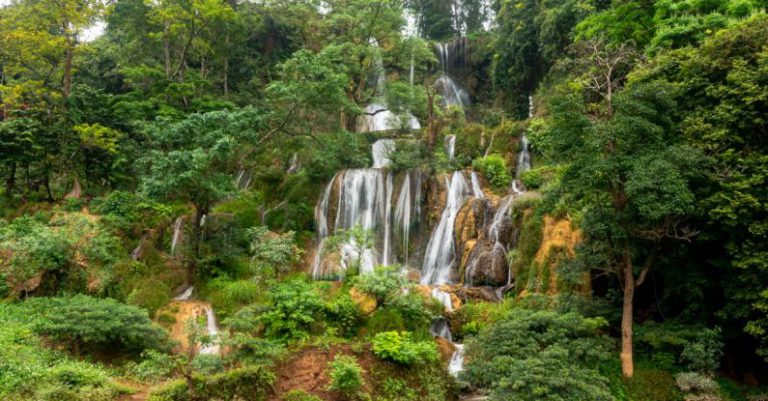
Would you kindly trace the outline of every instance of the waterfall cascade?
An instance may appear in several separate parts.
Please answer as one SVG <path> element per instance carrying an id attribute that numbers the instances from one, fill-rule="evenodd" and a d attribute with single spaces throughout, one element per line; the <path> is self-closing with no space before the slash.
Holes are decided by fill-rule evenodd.
<path id="1" fill-rule="evenodd" d="M 464 202 L 465 197 L 470 194 L 466 181 L 462 173 L 458 171 L 453 173 L 451 179 L 446 178 L 447 195 L 445 208 L 442 213 L 440 221 L 431 236 L 426 250 L 422 271 L 421 283 L 428 285 L 439 285 L 451 283 L 451 269 L 455 261 L 454 238 L 454 223 L 457 215 Z"/>
<path id="2" fill-rule="evenodd" d="M 470 99 L 468 93 L 451 77 L 450 73 L 456 59 L 452 58 L 451 49 L 454 48 L 453 43 L 437 43 L 436 47 L 440 63 L 440 69 L 441 75 L 435 82 L 435 87 L 442 97 L 444 106 L 458 106 L 465 110 L 470 104 Z M 465 39 L 460 38 L 457 42 L 464 44 Z"/>
<path id="3" fill-rule="evenodd" d="M 447 135 L 444 139 L 444 149 L 447 156 L 449 160 L 453 160 L 455 157 L 455 152 L 456 136 L 454 135 Z"/>
<path id="4" fill-rule="evenodd" d="M 220 349 L 218 342 L 218 327 L 215 315 L 211 307 L 205 307 L 206 321 L 206 327 L 207 335 L 210 337 L 211 343 L 205 346 L 200 349 L 199 354 L 208 355 L 215 355 L 219 353 Z"/>
<path id="5" fill-rule="evenodd" d="M 395 141 L 383 138 L 372 145 L 374 168 L 344 170 L 336 174 L 326 188 L 322 198 L 315 211 L 317 225 L 318 243 L 312 267 L 312 276 L 317 279 L 342 275 L 345 270 L 354 265 L 359 267 L 361 273 L 371 272 L 377 264 L 390 265 L 396 262 L 408 263 L 411 256 L 409 250 L 414 226 L 418 226 L 421 214 L 422 184 L 421 171 L 407 171 L 397 186 L 394 173 L 385 169 L 389 164 L 388 154 L 395 148 Z M 351 230 L 357 228 L 361 230 L 364 238 L 349 238 L 337 249 L 325 249 L 328 238 L 345 230 Z"/>
<path id="6" fill-rule="evenodd" d="M 171 255 L 175 255 L 176 248 L 183 239 L 183 231 L 182 233 L 184 218 L 185 217 L 181 216 L 175 220 L 173 227 L 173 232 L 172 236 L 171 249 L 170 248 Z"/>
<path id="7" fill-rule="evenodd" d="M 393 130 L 404 128 L 412 130 L 416 130 L 422 128 L 419 122 L 415 117 L 409 113 L 405 113 L 399 116 L 388 109 L 385 98 L 386 90 L 386 72 L 378 43 L 375 39 L 371 39 L 371 44 L 375 51 L 373 56 L 371 73 L 374 90 L 374 100 L 365 107 L 363 115 L 359 116 L 356 128 L 357 132 L 375 132 Z M 413 80 L 413 63 L 411 66 L 411 80 Z"/>

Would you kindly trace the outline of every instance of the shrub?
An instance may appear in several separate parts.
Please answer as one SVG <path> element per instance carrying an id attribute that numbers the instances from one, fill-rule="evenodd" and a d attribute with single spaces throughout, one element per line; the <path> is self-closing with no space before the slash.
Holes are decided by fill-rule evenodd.
<path id="1" fill-rule="evenodd" d="M 328 320 L 338 326 L 341 335 L 349 337 L 354 335 L 357 329 L 360 325 L 362 321 L 362 314 L 360 309 L 348 293 L 344 295 L 327 304 L 326 308 L 326 312 L 328 316 Z"/>
<path id="2" fill-rule="evenodd" d="M 543 183 L 543 179 L 541 169 L 531 169 L 533 170 L 524 171 L 520 172 L 520 179 L 522 183 L 527 190 L 534 190 L 540 188 Z"/>
<path id="3" fill-rule="evenodd" d="M 330 370 L 329 373 L 330 380 L 329 389 L 336 391 L 345 396 L 349 397 L 355 394 L 362 388 L 363 384 L 362 369 L 354 358 L 350 356 L 338 355 L 329 365 Z"/>
<path id="4" fill-rule="evenodd" d="M 322 401 L 322 399 L 313 395 L 307 393 L 301 390 L 292 390 L 282 396 L 282 401 Z"/>
<path id="5" fill-rule="evenodd" d="M 506 163 L 502 157 L 494 155 L 490 155 L 482 158 L 475 159 L 472 163 L 474 169 L 484 174 L 495 190 L 500 190 L 504 189 L 511 183 L 511 178 L 507 170 Z"/>
<path id="6" fill-rule="evenodd" d="M 86 347 L 90 350 L 100 350 L 136 352 L 146 349 L 160 349 L 167 345 L 167 337 L 162 329 L 152 323 L 146 311 L 136 307 L 122 304 L 112 299 L 98 299 L 83 295 L 79 295 L 69 298 L 34 298 L 25 302 L 25 306 L 29 308 L 31 314 L 41 316 L 35 322 L 34 328 L 38 333 L 46 335 L 59 342 L 74 345 L 76 352 Z"/>
<path id="7" fill-rule="evenodd" d="M 399 294 L 389 299 L 385 306 L 386 309 L 395 310 L 401 316 L 407 330 L 414 331 L 429 326 L 432 321 L 442 315 L 444 311 L 444 306 L 431 298 L 427 301 L 419 294 L 410 291 L 408 294 Z"/>
<path id="8" fill-rule="evenodd" d="M 392 296 L 398 294 L 403 287 L 407 285 L 407 280 L 397 269 L 392 267 L 377 266 L 372 274 L 366 274 L 355 277 L 354 286 L 362 292 L 371 296 L 376 300 L 378 306 L 382 305 Z"/>
<path id="9" fill-rule="evenodd" d="M 419 167 L 422 161 L 426 159 L 426 150 L 421 142 L 403 141 L 397 143 L 396 148 L 388 156 L 391 162 L 389 168 L 395 172 L 409 170 Z"/>
<path id="10" fill-rule="evenodd" d="M 410 332 L 401 332 L 391 331 L 389 332 L 382 332 L 375 335 L 372 341 L 373 349 L 374 354 L 380 358 L 405 365 L 410 365 L 419 363 L 436 361 L 438 356 L 436 345 L 432 340 L 424 341 L 413 341 L 412 336 Z"/>
<path id="11" fill-rule="evenodd" d="M 490 400 L 538 401 L 543 400 L 614 400 L 608 388 L 608 381 L 595 369 L 600 362 L 609 359 L 610 341 L 597 331 L 606 325 L 606 320 L 585 318 L 575 313 L 560 314 L 553 311 L 541 310 L 513 309 L 503 319 L 491 324 L 476 337 L 467 343 L 467 363 L 461 376 L 466 379 L 474 386 L 490 390 Z"/>
<path id="12" fill-rule="evenodd" d="M 374 335 L 378 333 L 390 331 L 406 331 L 406 324 L 404 319 L 397 309 L 389 308 L 378 308 L 373 314 L 366 323 L 366 328 L 369 333 Z"/>
<path id="13" fill-rule="evenodd" d="M 692 392 L 715 393 L 718 389 L 718 384 L 712 379 L 699 373 L 691 372 L 677 374 L 675 380 L 678 387 L 685 392 Z"/>
<path id="14" fill-rule="evenodd" d="M 285 233 L 277 233 L 270 231 L 265 227 L 260 226 L 248 229 L 247 233 L 251 240 L 250 249 L 252 254 L 251 267 L 257 272 L 273 271 L 276 275 L 279 273 L 287 273 L 294 263 L 299 262 L 301 255 L 301 250 L 296 246 L 294 240 L 295 234 L 292 230 Z"/>
<path id="15" fill-rule="evenodd" d="M 231 401 L 243 399 L 258 401 L 265 400 L 270 392 L 275 379 L 274 374 L 261 366 L 234 369 L 220 374 L 205 376 L 195 375 L 192 379 L 196 393 L 193 398 L 189 393 L 189 384 L 182 380 L 173 381 L 152 392 L 147 400 L 151 401 L 176 401 L 209 400 Z"/>
<path id="16" fill-rule="evenodd" d="M 720 340 L 720 327 L 713 329 L 706 329 L 702 330 L 700 335 L 694 340 L 686 343 L 681 354 L 681 361 L 685 363 L 691 371 L 701 373 L 707 375 L 713 375 L 719 366 L 722 353 L 723 344 Z"/>
<path id="17" fill-rule="evenodd" d="M 312 324 L 319 318 L 321 318 L 326 306 L 313 286 L 305 281 L 295 279 L 280 283 L 269 294 L 271 307 L 257 318 L 264 326 L 266 336 L 283 341 L 299 340 L 307 338 L 312 328 Z"/>

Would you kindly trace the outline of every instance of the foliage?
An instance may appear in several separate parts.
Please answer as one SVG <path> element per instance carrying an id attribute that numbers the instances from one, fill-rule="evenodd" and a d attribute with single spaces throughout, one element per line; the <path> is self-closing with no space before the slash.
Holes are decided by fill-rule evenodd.
<path id="1" fill-rule="evenodd" d="M 145 311 L 135 307 L 123 304 L 111 299 L 98 299 L 83 295 L 79 295 L 69 298 L 34 298 L 26 301 L 24 306 L 38 318 L 34 325 L 35 331 L 56 341 L 73 345 L 73 352 L 108 351 L 139 352 L 145 349 L 161 349 L 166 346 L 166 336 L 163 330 L 152 323 Z"/>
<path id="2" fill-rule="evenodd" d="M 371 296 L 376 300 L 377 306 L 384 305 L 390 299 L 396 296 L 402 288 L 406 286 L 407 282 L 406 278 L 395 267 L 377 266 L 372 274 L 363 274 L 356 277 L 354 281 L 354 286 L 362 292 Z"/>
<path id="3" fill-rule="evenodd" d="M 219 400 L 232 401 L 246 397 L 253 400 L 266 400 L 275 379 L 274 374 L 261 366 L 254 366 L 234 369 L 219 374 L 207 376 L 193 376 L 195 394 L 189 394 L 187 383 L 180 380 L 171 382 L 156 390 L 152 391 L 148 399 L 152 401 L 177 401 L 202 400 Z"/>
<path id="4" fill-rule="evenodd" d="M 499 190 L 505 189 L 510 183 L 511 179 L 507 169 L 506 164 L 503 158 L 495 155 L 491 155 L 482 158 L 476 159 L 471 163 L 474 169 L 482 173 L 490 182 L 494 189 Z"/>
<path id="5" fill-rule="evenodd" d="M 301 250 L 296 246 L 294 240 L 295 234 L 292 230 L 284 233 L 275 233 L 262 226 L 249 229 L 247 233 L 251 240 L 250 250 L 252 254 L 251 266 L 255 271 L 260 272 L 267 270 L 272 270 L 276 275 L 282 273 L 287 273 L 293 265 L 301 259 Z"/>
<path id="6" fill-rule="evenodd" d="M 682 361 L 686 364 L 689 370 L 707 375 L 713 375 L 719 366 L 722 355 L 722 350 L 723 344 L 720 339 L 720 328 L 708 329 L 703 330 L 696 340 L 692 341 L 686 343 L 680 356 Z"/>
<path id="7" fill-rule="evenodd" d="M 339 327 L 341 336 L 351 337 L 355 335 L 357 328 L 361 325 L 363 318 L 360 308 L 350 295 L 345 294 L 326 304 L 326 313 L 329 321 Z"/>
<path id="8" fill-rule="evenodd" d="M 264 332 L 267 337 L 283 341 L 301 340 L 307 338 L 312 330 L 313 324 L 321 318 L 325 305 L 315 288 L 310 284 L 302 280 L 293 279 L 277 285 L 269 294 L 270 306 L 265 312 L 257 317 L 258 322 L 264 325 Z"/>
<path id="9" fill-rule="evenodd" d="M 364 383 L 362 375 L 363 370 L 359 365 L 354 357 L 343 355 L 337 355 L 335 359 L 329 363 L 329 374 L 330 381 L 328 387 L 330 390 L 338 392 L 348 398 L 360 391 Z"/>
<path id="10" fill-rule="evenodd" d="M 380 358 L 398 363 L 404 365 L 411 365 L 432 362 L 437 360 L 437 350 L 434 341 L 414 341 L 410 332 L 403 332 L 392 331 L 377 333 L 372 340 L 373 353 Z"/>
<path id="11" fill-rule="evenodd" d="M 602 318 L 585 318 L 572 312 L 561 314 L 552 311 L 519 309 L 511 309 L 506 317 L 482 330 L 478 336 L 468 343 L 466 369 L 464 375 L 473 385 L 489 389 L 493 400 L 515 399 L 526 400 L 563 400 L 576 399 L 609 400 L 614 399 L 608 390 L 607 381 L 595 368 L 596 364 L 607 359 L 611 344 L 598 331 L 607 324 Z"/>
<path id="12" fill-rule="evenodd" d="M 307 393 L 301 390 L 292 390 L 283 395 L 282 401 L 320 401 L 320 398 L 313 395 Z"/>

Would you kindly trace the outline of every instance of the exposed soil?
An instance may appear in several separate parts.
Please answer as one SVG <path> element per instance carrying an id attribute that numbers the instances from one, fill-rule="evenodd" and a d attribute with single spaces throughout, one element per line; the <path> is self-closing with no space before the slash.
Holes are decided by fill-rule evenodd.
<path id="1" fill-rule="evenodd" d="M 336 355 L 350 355 L 355 357 L 364 371 L 363 376 L 367 386 L 371 381 L 370 373 L 375 362 L 375 357 L 370 350 L 365 350 L 358 353 L 353 352 L 350 346 L 346 345 L 337 348 L 325 349 L 314 347 L 305 349 L 276 367 L 275 394 L 268 399 L 272 401 L 279 401 L 284 394 L 292 390 L 301 390 L 314 395 L 326 401 L 343 401 L 344 398 L 333 392 L 327 390 L 329 379 L 327 372 L 329 363 L 335 359 Z"/>

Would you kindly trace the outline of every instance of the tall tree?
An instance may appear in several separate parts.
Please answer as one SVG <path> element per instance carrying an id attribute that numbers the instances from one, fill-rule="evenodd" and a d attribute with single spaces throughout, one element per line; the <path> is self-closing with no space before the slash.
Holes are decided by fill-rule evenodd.
<path id="1" fill-rule="evenodd" d="M 689 185 L 697 160 L 695 150 L 684 145 L 679 135 L 675 135 L 666 113 L 673 105 L 673 86 L 657 82 L 633 85 L 619 91 L 621 81 L 616 72 L 626 61 L 626 49 L 607 49 L 595 44 L 591 53 L 582 55 L 592 67 L 580 85 L 586 91 L 557 97 L 551 104 L 552 125 L 548 133 L 555 151 L 567 164 L 563 185 L 567 192 L 583 209 L 583 228 L 585 232 L 585 242 L 580 253 L 585 266 L 609 272 L 617 277 L 623 292 L 621 332 L 621 363 L 624 376 L 633 376 L 633 328 L 635 288 L 641 285 L 656 262 L 658 253 L 666 239 L 688 240 L 697 232 L 685 224 L 686 217 L 693 209 L 694 197 Z"/>

